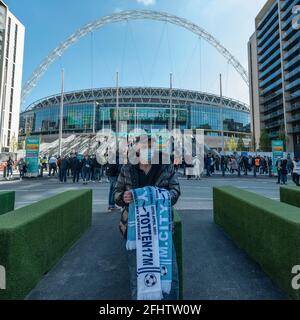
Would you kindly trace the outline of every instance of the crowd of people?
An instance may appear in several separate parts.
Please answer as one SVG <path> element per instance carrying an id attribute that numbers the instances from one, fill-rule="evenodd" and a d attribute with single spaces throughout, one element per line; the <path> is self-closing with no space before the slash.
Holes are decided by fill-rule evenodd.
<path id="1" fill-rule="evenodd" d="M 239 156 L 235 155 L 224 155 L 220 156 L 209 154 L 204 156 L 204 173 L 208 178 L 216 174 L 222 174 L 223 177 L 228 174 L 236 174 L 239 176 L 243 175 L 247 176 L 251 174 L 255 177 L 258 175 L 265 175 L 271 177 L 275 175 L 278 177 L 277 184 L 287 184 L 287 176 L 290 174 L 294 183 L 299 187 L 300 173 L 300 162 L 298 158 L 292 159 L 289 155 L 285 158 L 279 158 L 274 165 L 272 158 L 267 156 L 259 156 L 243 155 Z M 198 157 L 194 157 L 192 164 L 186 164 L 184 161 L 182 166 L 184 174 L 189 181 L 191 178 L 200 179 L 201 166 L 202 164 Z M 193 175 L 189 174 L 187 168 L 194 167 Z"/>
<path id="2" fill-rule="evenodd" d="M 63 157 L 58 157 L 52 156 L 40 158 L 40 177 L 44 177 L 44 172 L 47 171 L 49 177 L 57 176 L 60 182 L 66 183 L 68 178 L 72 178 L 73 183 L 78 183 L 81 178 L 83 183 L 87 185 L 90 181 L 97 182 L 101 182 L 104 177 L 105 166 L 100 165 L 97 160 L 95 155 L 90 156 L 86 154 L 83 158 L 79 157 L 77 153 L 72 153 Z"/>
<path id="3" fill-rule="evenodd" d="M 246 176 L 251 174 L 255 177 L 258 175 L 266 175 L 270 177 L 277 175 L 277 184 L 286 184 L 288 175 L 290 174 L 294 183 L 299 187 L 300 181 L 300 162 L 298 158 L 293 159 L 288 155 L 286 158 L 278 159 L 275 164 L 275 171 L 274 173 L 273 161 L 271 157 L 266 156 L 236 155 L 223 155 L 219 156 L 212 154 L 204 155 L 204 172 L 202 171 L 203 163 L 196 155 L 188 165 L 183 159 L 182 164 L 175 165 L 176 172 L 181 170 L 183 175 L 189 180 L 193 178 L 200 179 L 202 174 L 210 177 L 217 173 L 223 176 L 230 174 L 244 175 Z M 117 175 L 109 166 L 99 164 L 95 155 L 88 155 L 80 156 L 76 153 L 72 153 L 64 157 L 46 156 L 39 158 L 39 177 L 43 177 L 46 171 L 49 177 L 57 176 L 61 183 L 66 183 L 69 177 L 73 183 L 77 183 L 81 180 L 85 185 L 91 182 L 108 182 L 111 180 L 116 179 Z M 28 171 L 26 161 L 22 158 L 15 163 L 10 156 L 6 163 L 4 177 L 8 180 L 12 179 L 14 169 L 17 167 L 21 181 Z M 193 168 L 193 175 L 188 170 L 188 168 Z"/>

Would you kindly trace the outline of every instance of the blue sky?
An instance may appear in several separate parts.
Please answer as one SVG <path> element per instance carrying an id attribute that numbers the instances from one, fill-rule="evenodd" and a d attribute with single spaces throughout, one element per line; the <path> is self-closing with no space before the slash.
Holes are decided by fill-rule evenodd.
<path id="1" fill-rule="evenodd" d="M 120 71 L 120 86 L 169 86 L 169 72 L 174 73 L 174 87 L 197 90 L 215 93 L 219 92 L 218 74 L 223 73 L 223 94 L 248 103 L 248 89 L 242 79 L 220 54 L 204 40 L 199 40 L 196 35 L 178 27 L 163 22 L 147 21 L 131 21 L 107 25 L 82 39 L 74 45 L 59 59 L 52 65 L 26 100 L 25 107 L 35 100 L 60 92 L 60 70 L 64 67 L 66 76 L 65 85 L 67 91 L 85 88 L 115 86 L 115 71 Z M 87 0 L 83 1 L 75 0 L 29 0 L 23 1 L 5 0 L 10 9 L 26 27 L 25 49 L 23 83 L 28 79 L 35 68 L 48 53 L 75 31 L 84 25 L 105 15 L 128 9 L 144 9 L 164 11 L 183 17 L 197 24 L 212 34 L 247 68 L 247 42 L 254 29 L 254 18 L 267 0 Z"/>

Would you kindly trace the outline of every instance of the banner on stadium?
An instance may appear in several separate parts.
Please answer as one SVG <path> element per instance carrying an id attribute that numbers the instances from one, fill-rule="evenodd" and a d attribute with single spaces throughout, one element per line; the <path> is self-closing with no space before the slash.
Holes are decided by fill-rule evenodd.
<path id="1" fill-rule="evenodd" d="M 276 161 L 281 158 L 281 160 L 284 156 L 284 142 L 281 140 L 273 140 L 272 143 L 272 150 L 273 166 L 273 170 L 276 174 L 277 170 L 276 165 Z"/>
<path id="2" fill-rule="evenodd" d="M 27 137 L 29 138 L 26 138 L 26 154 L 27 172 L 29 176 L 37 177 L 39 173 L 39 162 L 40 142 L 40 138 L 31 137 Z"/>

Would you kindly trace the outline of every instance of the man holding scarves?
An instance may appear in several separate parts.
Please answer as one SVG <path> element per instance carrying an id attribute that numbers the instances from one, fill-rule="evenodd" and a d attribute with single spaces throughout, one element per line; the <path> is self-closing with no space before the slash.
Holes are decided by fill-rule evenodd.
<path id="1" fill-rule="evenodd" d="M 180 195 L 180 186 L 173 165 L 167 164 L 162 164 L 162 154 L 156 153 L 150 144 L 155 143 L 153 138 L 145 134 L 137 138 L 136 147 L 137 164 L 129 164 L 123 166 L 115 188 L 115 199 L 117 205 L 123 207 L 120 224 L 120 229 L 126 246 L 130 276 L 131 291 L 133 300 L 177 300 L 179 293 L 178 271 L 175 252 L 172 239 L 173 221 L 172 206 L 175 205 Z M 161 161 L 152 161 L 155 157 Z"/>

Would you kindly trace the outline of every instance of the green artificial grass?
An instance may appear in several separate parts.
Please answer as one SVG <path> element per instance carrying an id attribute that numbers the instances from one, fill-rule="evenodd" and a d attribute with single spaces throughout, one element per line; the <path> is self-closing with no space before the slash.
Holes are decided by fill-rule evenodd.
<path id="1" fill-rule="evenodd" d="M 296 207 L 300 208 L 300 187 L 295 186 L 293 187 L 281 187 L 280 190 L 280 201 L 284 203 L 292 205 Z"/>
<path id="2" fill-rule="evenodd" d="M 182 228 L 182 223 L 181 218 L 178 212 L 175 209 L 173 210 L 174 214 L 174 233 L 173 240 L 176 253 L 177 263 L 178 267 L 179 287 L 179 299 L 183 301 L 183 249 Z"/>
<path id="3" fill-rule="evenodd" d="M 272 278 L 274 282 L 292 298 L 295 299 L 300 299 L 300 290 L 294 290 L 291 285 L 292 278 L 296 275 L 292 275 L 292 268 L 300 263 L 300 209 L 287 204 L 278 202 L 250 192 L 229 186 L 215 187 L 213 191 L 214 205 L 214 221 L 229 234 L 239 247 L 246 251 L 253 259 L 257 261 L 266 273 Z"/>
<path id="4" fill-rule="evenodd" d="M 8 192 L 0 192 L 0 215 L 4 214 L 10 211 L 14 210 L 15 200 L 15 193 L 14 191 L 10 191 Z"/>
<path id="5" fill-rule="evenodd" d="M 8 213 L 0 216 L 0 264 L 6 268 L 6 290 L 0 290 L 0 299 L 23 299 L 38 282 L 58 261 L 66 252 L 81 236 L 91 226 L 92 210 L 92 190 L 66 191 L 58 195 Z"/>

